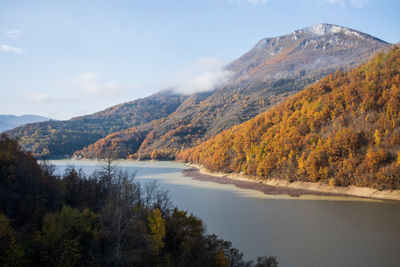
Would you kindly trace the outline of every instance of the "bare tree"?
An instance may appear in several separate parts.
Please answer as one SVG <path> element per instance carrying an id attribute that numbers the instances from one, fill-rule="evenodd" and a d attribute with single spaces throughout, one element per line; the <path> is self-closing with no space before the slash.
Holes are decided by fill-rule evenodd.
<path id="1" fill-rule="evenodd" d="M 121 266 L 121 256 L 123 253 L 123 239 L 128 235 L 137 219 L 137 215 L 135 213 L 134 207 L 137 203 L 137 196 L 136 192 L 138 188 L 133 181 L 135 175 L 130 175 L 125 171 L 119 170 L 111 176 L 106 204 L 102 212 L 103 217 L 107 223 L 104 227 L 104 230 L 109 237 L 113 244 L 112 257 L 113 265 L 117 266 Z"/>
<path id="2" fill-rule="evenodd" d="M 125 262 L 134 260 L 135 255 L 133 254 L 134 248 L 137 244 L 142 244 L 142 249 L 147 249 L 151 250 L 151 248 L 143 248 L 143 244 L 150 244 L 144 240 L 150 238 L 147 230 L 140 221 L 144 218 L 148 218 L 146 212 L 158 207 L 164 213 L 169 211 L 172 206 L 167 192 L 160 190 L 156 181 L 150 182 L 142 185 L 134 180 L 136 173 L 129 173 L 117 167 L 113 160 L 113 157 L 106 157 L 98 173 L 105 184 L 103 184 L 104 192 L 107 193 L 104 207 L 101 213 L 104 221 L 104 231 L 112 243 L 112 249 L 110 257 L 111 262 L 110 265 L 117 266 L 124 265 Z"/>

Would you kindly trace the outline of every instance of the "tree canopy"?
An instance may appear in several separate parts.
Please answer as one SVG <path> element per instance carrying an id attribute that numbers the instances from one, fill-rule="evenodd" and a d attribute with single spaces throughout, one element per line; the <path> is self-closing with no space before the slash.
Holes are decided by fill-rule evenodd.
<path id="1" fill-rule="evenodd" d="M 219 134 L 196 147 L 181 152 L 177 157 L 184 161 L 200 163 L 212 171 L 236 172 L 259 177 L 286 179 L 290 181 L 315 181 L 341 186 L 353 185 L 370 187 L 380 189 L 400 189 L 400 48 L 395 46 L 387 53 L 381 52 L 367 63 L 347 72 L 337 72 L 304 89 L 283 103 L 242 124 L 231 128 Z"/>
<path id="2" fill-rule="evenodd" d="M 134 175 L 113 166 L 111 161 L 107 161 L 103 167 L 89 175 L 72 167 L 67 168 L 62 176 L 54 175 L 54 167 L 45 163 L 39 165 L 31 153 L 21 151 L 17 142 L 2 135 L 0 139 L 0 266 L 164 266 L 229 266 L 251 266 L 255 264 L 262 266 L 274 266 L 260 259 L 256 263 L 244 260 L 243 255 L 228 242 L 207 234 L 201 220 L 192 215 L 173 207 L 166 192 L 159 189 L 156 183 L 141 184 L 135 181 Z M 272 262 L 276 262 L 275 258 L 269 257 Z"/>

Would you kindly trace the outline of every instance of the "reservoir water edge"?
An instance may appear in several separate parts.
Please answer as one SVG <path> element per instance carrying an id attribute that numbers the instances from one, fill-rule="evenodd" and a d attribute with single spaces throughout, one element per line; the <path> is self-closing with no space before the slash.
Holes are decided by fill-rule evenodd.
<path id="1" fill-rule="evenodd" d="M 398 266 L 400 259 L 400 203 L 369 201 L 352 198 L 324 197 L 296 198 L 282 195 L 269 196 L 255 190 L 241 189 L 229 184 L 221 184 L 195 180 L 182 174 L 182 170 L 188 168 L 183 164 L 175 162 L 135 161 L 116 161 L 117 166 L 136 173 L 135 179 L 144 182 L 156 180 L 161 188 L 169 191 L 172 202 L 180 209 L 187 210 L 202 219 L 206 226 L 208 233 L 214 233 L 224 239 L 232 241 L 234 247 L 239 248 L 249 260 L 258 256 L 269 255 L 276 256 L 280 266 Z M 101 162 L 86 160 L 56 160 L 49 163 L 56 165 L 58 173 L 62 173 L 69 164 L 89 174 L 100 166 Z"/>

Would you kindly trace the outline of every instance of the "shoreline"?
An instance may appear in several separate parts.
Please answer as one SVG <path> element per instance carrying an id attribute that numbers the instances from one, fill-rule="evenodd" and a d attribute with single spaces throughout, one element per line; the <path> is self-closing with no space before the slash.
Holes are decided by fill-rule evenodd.
<path id="1" fill-rule="evenodd" d="M 312 196 L 319 197 L 340 197 L 357 198 L 365 200 L 400 202 L 400 190 L 380 190 L 364 187 L 350 186 L 346 187 L 332 186 L 326 184 L 322 184 L 314 182 L 306 182 L 296 181 L 291 183 L 285 180 L 277 179 L 262 179 L 258 177 L 248 176 L 241 174 L 234 173 L 212 172 L 207 169 L 202 165 L 193 163 L 183 163 L 185 162 L 175 160 L 174 162 L 185 164 L 185 165 L 191 168 L 181 171 L 185 176 L 190 177 L 196 180 L 213 182 L 221 184 L 231 184 L 239 188 L 255 190 L 263 193 L 266 195 L 286 195 L 292 197 Z M 81 158 L 77 159 L 67 159 L 65 160 L 87 161 L 91 161 L 94 159 Z M 123 159 L 116 159 L 122 161 L 139 161 L 141 160 Z M 145 160 L 143 161 L 165 162 L 161 160 Z"/>
<path id="2" fill-rule="evenodd" d="M 202 165 L 190 163 L 186 163 L 185 165 L 192 168 L 181 171 L 185 176 L 202 181 L 208 181 L 223 184 L 231 184 L 239 188 L 246 189 L 256 190 L 268 195 L 288 195 L 292 197 L 299 197 L 307 195 L 317 196 L 361 198 L 367 200 L 374 200 L 400 202 L 400 190 L 384 190 L 380 191 L 376 189 L 352 186 L 346 187 L 341 187 L 309 182 L 304 182 L 296 181 L 291 183 L 285 180 L 273 179 L 262 179 L 255 177 L 249 177 L 244 175 L 232 173 L 212 172 L 207 169 Z"/>

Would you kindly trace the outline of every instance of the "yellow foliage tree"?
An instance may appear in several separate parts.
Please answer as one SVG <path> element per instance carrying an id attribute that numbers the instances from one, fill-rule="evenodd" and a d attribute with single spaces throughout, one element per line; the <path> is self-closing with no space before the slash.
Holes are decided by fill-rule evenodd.
<path id="1" fill-rule="evenodd" d="M 400 189 L 400 177 L 394 166 L 398 166 L 396 157 L 400 148 L 400 47 L 395 46 L 387 53 L 381 53 L 369 62 L 348 72 L 337 72 L 326 77 L 296 94 L 282 103 L 246 122 L 224 131 L 201 144 L 180 153 L 177 158 L 185 161 L 200 163 L 212 171 L 241 172 L 248 175 L 266 178 L 275 178 L 306 181 L 317 181 L 328 184 L 366 186 L 387 189 Z M 381 177 L 391 177 L 389 182 Z"/>
<path id="2" fill-rule="evenodd" d="M 152 238 L 153 244 L 153 251 L 154 255 L 158 255 L 163 247 L 164 247 L 164 243 L 163 239 L 165 238 L 166 232 L 165 228 L 165 224 L 160 211 L 157 207 L 148 217 L 150 233 Z"/>

